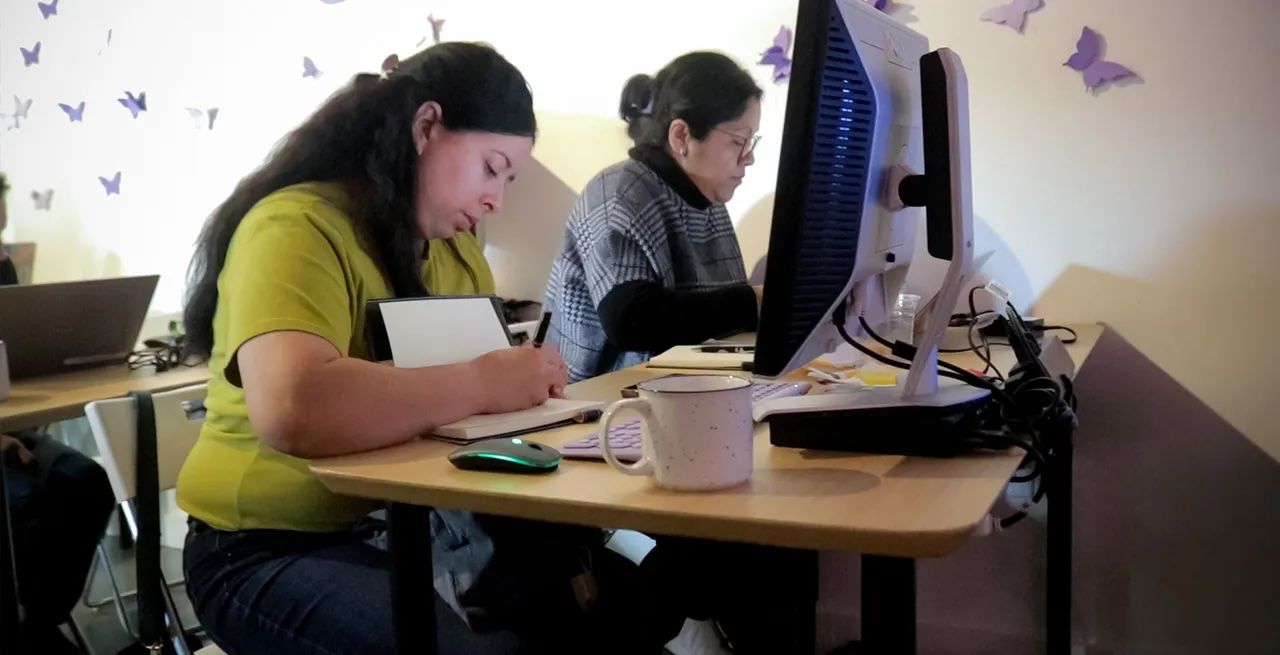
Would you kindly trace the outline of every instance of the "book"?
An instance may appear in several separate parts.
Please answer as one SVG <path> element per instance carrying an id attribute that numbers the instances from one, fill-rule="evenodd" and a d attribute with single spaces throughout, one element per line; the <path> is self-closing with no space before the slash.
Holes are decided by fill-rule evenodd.
<path id="1" fill-rule="evenodd" d="M 716 343 L 690 346 L 677 346 L 651 358 L 647 363 L 646 367 L 657 368 L 750 371 L 754 358 L 754 346 L 750 344 L 729 344 Z"/>
<path id="2" fill-rule="evenodd" d="M 600 417 L 604 402 L 551 398 L 541 405 L 527 409 L 508 413 L 477 415 L 436 428 L 431 436 L 454 443 L 467 443 L 486 438 L 520 435 L 576 423 L 593 422 Z"/>

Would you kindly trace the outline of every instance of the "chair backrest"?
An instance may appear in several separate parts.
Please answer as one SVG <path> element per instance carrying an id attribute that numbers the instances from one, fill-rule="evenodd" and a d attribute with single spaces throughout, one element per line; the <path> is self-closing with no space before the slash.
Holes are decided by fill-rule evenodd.
<path id="1" fill-rule="evenodd" d="M 137 413 L 135 400 L 126 397 L 92 402 L 86 405 L 85 410 L 95 441 L 103 459 L 103 463 L 117 501 L 124 502 L 136 496 L 136 474 Z M 203 384 L 154 394 L 159 481 L 159 491 L 165 491 L 174 488 L 183 463 L 196 442 L 203 422 L 203 418 L 188 418 L 182 403 L 186 401 L 204 401 L 208 386 Z"/>

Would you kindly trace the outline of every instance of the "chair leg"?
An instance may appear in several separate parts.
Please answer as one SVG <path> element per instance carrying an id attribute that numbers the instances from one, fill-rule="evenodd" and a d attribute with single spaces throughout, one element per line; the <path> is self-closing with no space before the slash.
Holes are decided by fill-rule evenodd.
<path id="1" fill-rule="evenodd" d="M 69 617 L 66 623 L 79 650 L 85 655 L 90 655 L 91 652 L 78 625 L 73 617 Z"/>
<path id="2" fill-rule="evenodd" d="M 104 570 L 106 571 L 115 601 L 114 605 L 118 619 L 122 628 L 132 637 L 137 638 L 138 634 L 132 627 L 124 610 L 123 600 L 124 596 L 121 594 L 113 569 L 110 564 L 104 545 L 100 542 L 97 549 L 97 555 L 102 561 Z M 111 601 L 105 601 L 104 604 Z"/>

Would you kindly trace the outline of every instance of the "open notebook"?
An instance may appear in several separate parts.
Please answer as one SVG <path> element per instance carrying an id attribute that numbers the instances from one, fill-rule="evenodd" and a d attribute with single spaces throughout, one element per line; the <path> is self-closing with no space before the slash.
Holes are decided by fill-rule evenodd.
<path id="1" fill-rule="evenodd" d="M 552 398 L 542 405 L 525 410 L 507 413 L 477 415 L 437 428 L 431 436 L 454 443 L 466 443 L 492 437 L 508 437 L 570 424 L 592 422 L 598 419 L 605 403 L 593 401 L 580 401 Z"/>
<path id="2" fill-rule="evenodd" d="M 434 297 L 372 301 L 367 306 L 367 339 L 376 360 L 392 360 L 396 367 L 424 367 L 460 363 L 499 349 L 510 347 L 510 336 L 502 316 L 500 300 L 490 296 L 432 296 Z M 436 428 L 430 436 L 457 443 L 464 443 L 491 437 L 517 435 L 575 422 L 588 422 L 596 420 L 604 403 L 550 398 L 544 405 L 510 413 L 478 415 Z"/>

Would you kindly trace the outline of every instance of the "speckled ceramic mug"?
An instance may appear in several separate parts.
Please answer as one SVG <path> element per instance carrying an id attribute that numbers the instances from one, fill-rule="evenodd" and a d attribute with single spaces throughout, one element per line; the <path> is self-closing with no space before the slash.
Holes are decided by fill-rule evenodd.
<path id="1" fill-rule="evenodd" d="M 633 475 L 651 475 L 659 486 L 671 489 L 691 491 L 720 489 L 738 485 L 750 477 L 753 466 L 753 426 L 750 380 L 728 375 L 690 375 L 660 378 L 640 383 L 637 388 L 639 397 L 615 402 L 606 409 L 601 420 L 601 434 L 608 434 L 611 422 L 625 409 L 639 413 L 643 423 L 643 458 L 631 465 L 618 460 L 610 450 L 607 439 L 601 440 L 606 460 L 619 471 Z"/>

